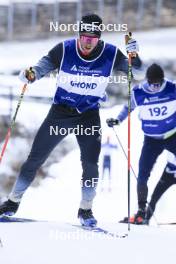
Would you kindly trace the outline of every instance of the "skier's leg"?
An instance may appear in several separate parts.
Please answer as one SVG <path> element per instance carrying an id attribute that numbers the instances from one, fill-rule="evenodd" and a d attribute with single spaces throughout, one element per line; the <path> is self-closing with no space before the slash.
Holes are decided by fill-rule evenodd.
<path id="1" fill-rule="evenodd" d="M 57 121 L 54 119 L 50 119 L 53 115 L 52 111 L 52 107 L 51 110 L 39 129 L 33 143 L 31 151 L 25 163 L 22 165 L 21 170 L 14 186 L 10 195 L 9 194 L 9 199 L 15 202 L 19 202 L 21 200 L 22 196 L 31 183 L 34 179 L 37 171 L 40 167 L 45 161 L 48 157 L 50 153 L 54 148 L 64 137 L 63 135 L 59 134 L 57 135 L 50 131 L 51 127 L 52 126 L 56 126 L 61 127 L 61 124 Z"/>
<path id="2" fill-rule="evenodd" d="M 106 168 L 105 164 L 103 164 L 102 177 L 102 183 L 104 181 Z"/>
<path id="3" fill-rule="evenodd" d="M 161 197 L 167 190 L 169 188 L 174 184 L 176 184 L 175 172 L 168 172 L 168 166 L 170 165 L 167 165 L 164 170 L 162 175 L 154 190 L 149 203 L 146 214 L 146 218 L 149 220 L 152 216 L 154 212 L 156 205 L 158 201 Z"/>
<path id="4" fill-rule="evenodd" d="M 85 131 L 86 128 L 90 128 L 90 134 L 78 135 L 77 138 L 81 153 L 81 159 L 83 171 L 82 178 L 82 199 L 80 204 L 80 208 L 85 209 L 91 209 L 92 207 L 93 200 L 96 194 L 96 188 L 98 181 L 98 162 L 101 146 L 101 141 L 100 120 L 98 111 L 92 111 L 84 115 L 81 121 L 81 125 L 83 125 Z"/>
<path id="5" fill-rule="evenodd" d="M 111 191 L 112 184 L 111 183 L 112 179 L 111 172 L 111 161 L 110 159 L 108 170 L 109 174 L 108 177 L 109 187 L 109 191 Z"/>
<path id="6" fill-rule="evenodd" d="M 104 189 L 104 182 L 106 170 L 106 165 L 103 163 L 102 175 L 100 183 L 101 186 L 101 190 L 103 193 Z"/>
<path id="7" fill-rule="evenodd" d="M 168 155 L 168 162 L 160 179 L 158 183 L 155 188 L 153 193 L 149 204 L 147 209 L 146 218 L 149 219 L 151 218 L 155 209 L 156 205 L 156 204 L 160 198 L 166 191 L 169 188 L 174 184 L 176 184 L 176 134 L 172 135 L 172 136 L 165 140 L 165 149 L 169 150 L 170 152 Z"/>
<path id="8" fill-rule="evenodd" d="M 175 156 L 174 158 L 175 160 L 176 154 L 176 132 L 175 134 L 166 139 L 165 140 L 165 149 L 166 149 L 170 152 Z"/>
<path id="9" fill-rule="evenodd" d="M 139 170 L 137 182 L 137 187 L 138 205 L 139 209 L 145 210 L 147 199 L 148 191 L 147 182 L 154 164 L 155 163 L 157 158 L 161 153 L 163 150 L 163 146 L 161 141 L 160 140 L 156 140 L 148 137 L 145 137 L 144 142 L 142 149 L 140 158 L 139 163 Z"/>
<path id="10" fill-rule="evenodd" d="M 101 183 L 103 186 L 101 189 L 101 191 L 104 191 L 104 188 L 106 188 L 105 183 L 106 183 L 105 180 L 106 173 L 108 173 L 108 159 L 107 155 L 104 155 L 103 166 L 103 173 Z"/>

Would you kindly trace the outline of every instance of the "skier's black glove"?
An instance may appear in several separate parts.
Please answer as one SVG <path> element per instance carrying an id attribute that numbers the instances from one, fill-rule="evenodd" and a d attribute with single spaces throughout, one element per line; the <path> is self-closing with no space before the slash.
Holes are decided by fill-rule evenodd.
<path id="1" fill-rule="evenodd" d="M 106 120 L 106 122 L 109 127 L 113 127 L 113 126 L 121 124 L 120 123 L 120 121 L 118 119 L 110 118 Z"/>

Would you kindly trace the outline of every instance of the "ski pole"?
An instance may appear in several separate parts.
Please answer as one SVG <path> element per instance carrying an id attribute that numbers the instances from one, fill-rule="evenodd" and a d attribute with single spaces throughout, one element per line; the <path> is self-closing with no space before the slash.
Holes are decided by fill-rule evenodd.
<path id="1" fill-rule="evenodd" d="M 24 96 L 24 94 L 27 88 L 27 84 L 23 84 L 25 85 L 23 86 L 21 94 L 17 105 L 15 113 L 13 117 L 9 128 L 8 129 L 6 136 L 5 135 L 5 140 L 3 145 L 2 150 L 0 154 L 0 164 L 1 162 L 3 157 L 8 143 L 10 137 L 12 132 L 12 130 L 14 126 L 17 114 L 21 104 L 22 100 Z"/>
<path id="2" fill-rule="evenodd" d="M 128 149 L 127 156 L 128 170 L 127 174 L 128 186 L 128 230 L 130 231 L 130 196 L 130 162 L 131 156 L 130 158 L 131 152 L 130 154 L 131 150 L 131 90 L 132 72 L 132 65 L 131 61 L 132 55 L 131 53 L 128 53 Z M 132 34 L 130 31 L 129 33 L 125 35 L 125 44 L 127 45 L 129 40 L 132 36 Z"/>
<path id="3" fill-rule="evenodd" d="M 114 128 L 115 127 L 112 127 L 113 129 L 118 142 L 126 158 L 127 160 L 128 158 L 128 157 L 122 144 Z M 154 219 L 157 225 L 158 226 L 159 226 L 158 223 L 158 221 L 154 213 L 153 212 L 152 208 L 151 207 L 147 201 L 147 204 L 152 213 Z M 130 168 L 133 173 L 133 174 L 137 181 L 137 176 L 134 170 L 132 165 L 130 163 Z"/>
<path id="4" fill-rule="evenodd" d="M 128 160 L 128 157 L 122 144 L 114 128 L 113 126 L 113 129 L 118 142 L 127 160 Z M 130 168 L 133 173 L 133 174 L 137 181 L 137 177 L 135 172 L 131 164 L 130 163 Z"/>

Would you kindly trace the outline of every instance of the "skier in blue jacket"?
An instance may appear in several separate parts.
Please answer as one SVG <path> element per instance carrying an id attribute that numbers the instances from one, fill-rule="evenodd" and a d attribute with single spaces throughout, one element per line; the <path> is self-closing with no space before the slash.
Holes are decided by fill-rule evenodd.
<path id="1" fill-rule="evenodd" d="M 137 183 L 138 209 L 137 213 L 130 219 L 130 222 L 136 224 L 146 224 L 150 218 L 149 211 L 153 208 L 148 208 L 146 213 L 146 207 L 148 192 L 147 183 L 152 169 L 157 158 L 165 149 L 169 151 L 174 155 L 176 155 L 176 84 L 164 78 L 164 71 L 160 66 L 154 63 L 147 69 L 146 76 L 147 81 L 136 86 L 132 89 L 131 106 L 131 112 L 137 107 L 139 108 L 139 117 L 141 121 L 144 134 L 144 141 L 139 162 L 139 169 Z M 111 127 L 120 123 L 128 116 L 128 108 L 126 104 L 116 119 L 111 118 L 107 120 L 107 124 Z M 167 173 L 167 166 L 164 173 L 165 177 Z M 124 218 L 124 222 L 128 222 L 128 218 Z"/>
<path id="2" fill-rule="evenodd" d="M 128 73 L 128 59 L 118 48 L 101 40 L 101 28 L 102 20 L 97 14 L 89 14 L 82 17 L 80 25 L 79 35 L 77 39 L 70 39 L 58 44 L 34 66 L 21 72 L 20 79 L 26 83 L 31 83 L 42 78 L 47 74 L 56 69 L 58 70 L 56 90 L 53 103 L 47 116 L 38 131 L 33 143 L 31 151 L 27 159 L 23 165 L 8 200 L 0 206 L 0 214 L 14 214 L 17 210 L 23 195 L 34 179 L 37 171 L 47 158 L 56 145 L 66 136 L 62 134 L 56 135 L 50 135 L 50 126 L 56 126 L 66 129 L 74 128 L 79 126 L 84 128 L 85 133 L 76 136 L 81 152 L 81 159 L 83 172 L 82 177 L 82 197 L 78 212 L 78 217 L 83 225 L 96 225 L 97 221 L 93 215 L 92 208 L 93 200 L 96 193 L 96 187 L 98 180 L 98 160 L 100 152 L 101 142 L 101 129 L 99 113 L 100 101 L 105 100 L 105 90 L 108 84 L 109 77 L 114 69 Z M 142 63 L 137 53 L 138 49 L 137 42 L 131 39 L 126 46 L 126 50 L 133 54 L 132 62 L 133 70 L 133 77 L 138 79 L 143 77 Z M 103 83 L 101 81 L 103 76 Z"/>

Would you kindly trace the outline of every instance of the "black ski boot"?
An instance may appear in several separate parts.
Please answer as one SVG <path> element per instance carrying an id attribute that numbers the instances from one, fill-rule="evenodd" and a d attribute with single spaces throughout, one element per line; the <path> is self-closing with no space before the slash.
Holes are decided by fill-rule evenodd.
<path id="1" fill-rule="evenodd" d="M 93 214 L 91 209 L 86 209 L 88 210 L 80 208 L 79 207 L 78 213 L 78 217 L 82 225 L 88 227 L 92 227 L 96 226 L 97 222 L 97 221 L 93 215 Z"/>
<path id="2" fill-rule="evenodd" d="M 146 211 L 145 209 L 141 209 L 139 208 L 136 214 L 135 214 L 133 219 L 133 223 L 137 225 L 143 225 L 148 224 L 148 222 L 146 218 Z"/>
<path id="3" fill-rule="evenodd" d="M 131 217 L 130 217 L 129 221 L 131 224 L 142 225 L 147 225 L 149 221 L 148 220 L 147 218 L 146 220 L 146 211 L 145 209 L 141 209 L 139 208 L 136 214 L 135 214 Z M 125 217 L 123 220 L 119 221 L 121 223 L 128 223 L 128 217 Z"/>
<path id="4" fill-rule="evenodd" d="M 14 215 L 17 211 L 20 203 L 14 202 L 10 200 L 7 200 L 7 201 L 0 205 L 0 216 L 5 215 L 10 216 Z"/>

